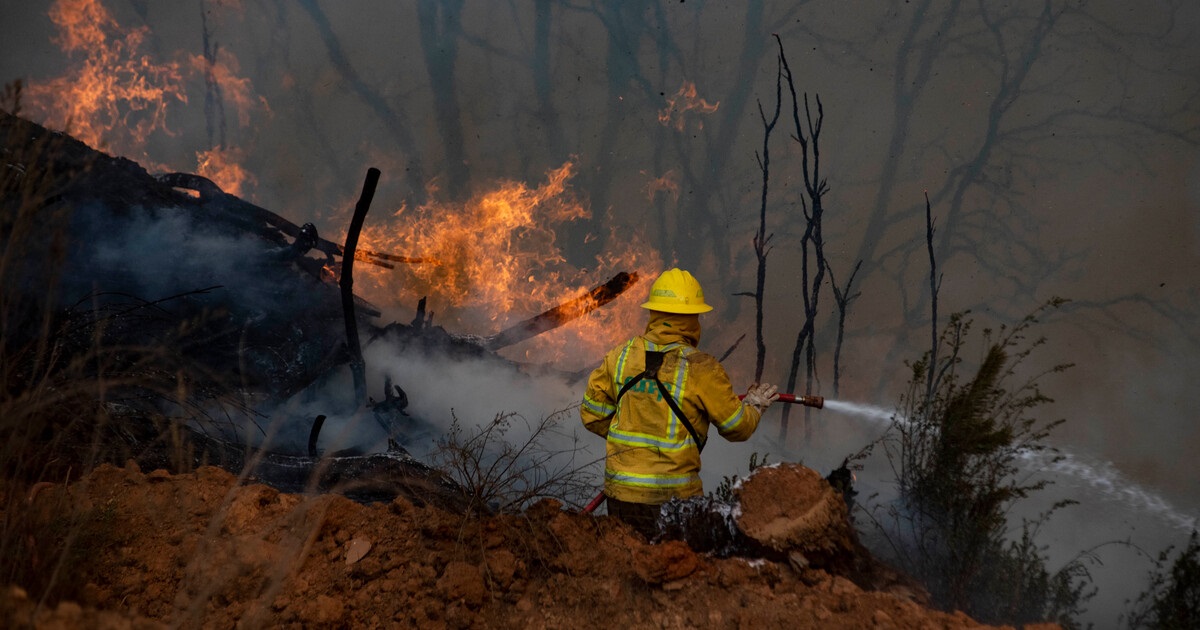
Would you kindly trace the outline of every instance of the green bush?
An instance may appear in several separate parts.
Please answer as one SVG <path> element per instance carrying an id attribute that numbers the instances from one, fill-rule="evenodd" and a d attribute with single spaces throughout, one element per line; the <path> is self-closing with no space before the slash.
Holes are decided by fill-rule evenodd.
<path id="1" fill-rule="evenodd" d="M 937 607 L 961 610 L 984 622 L 1017 624 L 1051 619 L 1069 627 L 1093 592 L 1083 559 L 1077 559 L 1056 572 L 1048 571 L 1043 550 L 1034 543 L 1037 529 L 1055 511 L 1071 502 L 1061 502 L 1034 521 L 1026 521 L 1018 534 L 1011 528 L 1007 515 L 1014 504 L 1046 486 L 1046 481 L 1030 482 L 1016 474 L 1022 455 L 1050 449 L 1043 442 L 1062 420 L 1044 423 L 1031 414 L 1050 400 L 1038 387 L 1039 378 L 1071 367 L 1064 363 L 1032 376 L 1020 376 L 1020 368 L 1031 352 L 1046 340 L 1025 337 L 1043 311 L 1063 303 L 1055 299 L 1011 327 L 983 331 L 983 350 L 972 371 L 964 356 L 973 321 L 963 315 L 952 316 L 935 349 L 911 365 L 912 374 L 893 429 L 882 443 L 899 485 L 900 501 L 872 514 L 900 566 L 926 585 Z"/>

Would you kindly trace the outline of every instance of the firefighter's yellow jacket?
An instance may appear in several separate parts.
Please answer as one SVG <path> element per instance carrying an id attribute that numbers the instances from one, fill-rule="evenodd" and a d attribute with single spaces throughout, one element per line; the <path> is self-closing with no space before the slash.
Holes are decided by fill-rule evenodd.
<path id="1" fill-rule="evenodd" d="M 701 334 L 697 316 L 651 312 L 646 332 L 611 350 L 590 376 L 581 409 L 582 422 L 588 430 L 606 438 L 605 493 L 610 497 L 629 502 L 659 504 L 673 497 L 684 498 L 702 493 L 700 449 L 664 399 L 653 379 L 644 378 L 617 400 L 622 384 L 644 372 L 646 350 L 666 352 L 658 376 L 701 438 L 706 441 L 710 425 L 715 425 L 720 435 L 731 441 L 744 441 L 752 435 L 760 421 L 759 409 L 742 403 L 735 394 L 725 370 L 715 358 L 694 348 Z"/>

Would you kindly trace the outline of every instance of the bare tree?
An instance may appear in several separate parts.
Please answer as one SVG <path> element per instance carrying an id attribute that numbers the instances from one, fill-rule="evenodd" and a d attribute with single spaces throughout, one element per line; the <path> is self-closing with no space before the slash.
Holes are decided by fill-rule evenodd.
<path id="1" fill-rule="evenodd" d="M 926 206 L 926 240 L 930 266 L 929 278 L 931 311 L 930 318 L 931 335 L 930 356 L 930 366 L 936 366 L 938 361 L 938 294 L 942 278 L 937 273 L 936 258 L 934 248 L 934 231 L 931 207 L 927 192 L 925 196 Z M 935 370 L 931 369 L 928 374 L 926 388 L 926 399 L 932 398 L 935 382 L 934 374 Z"/>
<path id="2" fill-rule="evenodd" d="M 845 338 L 845 326 L 850 304 L 862 293 L 851 293 L 854 280 L 863 262 L 859 260 L 855 265 L 847 280 L 844 288 L 839 288 L 835 279 L 832 267 L 828 267 L 831 288 L 834 293 L 835 302 L 837 307 L 836 334 L 836 339 L 833 356 L 833 397 L 838 397 L 840 392 L 841 356 Z"/>
<path id="3" fill-rule="evenodd" d="M 763 307 L 768 253 L 771 248 L 769 244 L 774 234 L 767 234 L 766 221 L 770 174 L 770 162 L 769 139 L 781 115 L 782 105 L 782 49 L 777 68 L 774 112 L 769 121 L 760 100 L 758 107 L 764 130 L 761 154 L 756 155 L 762 176 L 761 198 L 758 230 L 752 239 L 757 262 L 756 287 L 754 292 L 744 292 L 737 294 L 754 298 L 756 310 L 756 345 L 755 382 L 761 382 L 764 368 L 766 349 L 763 332 Z"/>
<path id="4" fill-rule="evenodd" d="M 215 75 L 214 70 L 220 45 L 214 41 L 207 20 L 207 12 L 202 1 L 200 6 L 204 67 L 205 98 L 204 107 L 209 148 L 224 148 L 226 143 L 226 133 L 227 129 L 222 88 Z"/>
<path id="5" fill-rule="evenodd" d="M 1003 302 L 987 297 L 987 308 L 1015 321 L 1026 304 L 1039 300 L 1046 282 L 1082 267 L 1087 251 L 1046 247 L 1030 235 L 1047 218 L 1023 191 L 1070 169 L 1103 161 L 1119 169 L 1139 168 L 1143 149 L 1164 139 L 1196 146 L 1200 139 L 1194 115 L 1200 94 L 1193 65 L 1179 64 L 1181 3 L 1167 2 L 1155 7 L 1158 18 L 1119 23 L 1096 5 L 1049 0 L 1002 7 L 990 3 L 916 1 L 905 5 L 894 40 L 901 43 L 883 54 L 892 55 L 891 118 L 884 155 L 856 255 L 870 267 L 866 275 L 889 274 L 897 287 L 908 284 L 924 263 L 926 244 L 909 238 L 891 247 L 887 235 L 900 226 L 920 221 L 923 209 L 919 203 L 895 204 L 897 186 L 904 184 L 904 163 L 945 172 L 944 180 L 928 192 L 929 202 L 942 208 L 942 225 L 932 246 L 943 264 L 977 265 L 987 277 L 1002 279 L 1006 286 Z M 933 115 L 925 109 L 945 105 L 933 97 L 941 74 L 964 60 L 972 60 L 976 96 L 959 121 L 978 120 L 974 128 L 953 140 L 922 133 L 918 124 Z M 896 324 L 894 344 L 880 362 L 894 365 L 908 352 L 907 331 L 931 324 L 925 302 L 930 285 L 911 291 L 902 288 L 903 319 Z M 1094 77 L 1085 76 L 1069 60 L 1081 53 L 1107 70 L 1111 93 L 1097 96 Z M 1068 308 L 1075 312 L 1094 306 L 1127 308 L 1156 302 L 1131 296 L 1118 302 L 1073 300 Z M 1178 89 L 1162 99 L 1146 98 L 1143 82 L 1161 82 L 1176 78 Z M 876 394 L 882 398 L 891 378 L 879 381 Z M 978 302 L 961 305 L 967 309 L 984 307 Z"/>
<path id="6" fill-rule="evenodd" d="M 801 279 L 804 319 L 796 340 L 788 375 L 787 391 L 795 391 L 802 355 L 805 367 L 805 392 L 812 392 L 817 375 L 816 346 L 816 322 L 819 312 L 819 300 L 827 269 L 822 222 L 824 210 L 823 198 L 828 189 L 827 181 L 821 178 L 819 138 L 823 122 L 823 108 L 819 96 L 815 97 L 817 111 L 814 117 L 807 95 L 804 95 L 805 124 L 801 123 L 799 102 L 796 92 L 794 78 L 785 56 L 781 40 L 776 36 L 780 61 L 791 95 L 793 124 L 795 131 L 793 138 L 801 147 L 801 166 L 806 197 L 801 197 L 802 207 L 806 221 L 800 244 L 801 256 Z M 784 407 L 780 430 L 780 439 L 785 441 L 789 422 L 790 407 Z M 809 414 L 806 410 L 805 440 L 810 439 Z"/>

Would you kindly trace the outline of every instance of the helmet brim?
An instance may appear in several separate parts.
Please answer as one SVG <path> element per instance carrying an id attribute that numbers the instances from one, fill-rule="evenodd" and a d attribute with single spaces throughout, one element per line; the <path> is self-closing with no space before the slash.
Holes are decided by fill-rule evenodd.
<path id="1" fill-rule="evenodd" d="M 699 314 L 708 312 L 714 309 L 712 306 L 705 304 L 665 304 L 661 302 L 644 302 L 641 307 L 648 310 L 676 314 Z"/>

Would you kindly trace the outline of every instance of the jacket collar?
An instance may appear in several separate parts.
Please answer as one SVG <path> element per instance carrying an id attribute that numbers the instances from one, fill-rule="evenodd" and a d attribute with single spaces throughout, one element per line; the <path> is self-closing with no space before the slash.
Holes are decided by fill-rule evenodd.
<path id="1" fill-rule="evenodd" d="M 701 330 L 698 314 L 677 314 L 651 311 L 645 334 L 646 339 L 656 344 L 665 345 L 673 343 L 683 343 L 693 347 L 697 346 L 700 338 Z"/>

